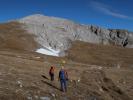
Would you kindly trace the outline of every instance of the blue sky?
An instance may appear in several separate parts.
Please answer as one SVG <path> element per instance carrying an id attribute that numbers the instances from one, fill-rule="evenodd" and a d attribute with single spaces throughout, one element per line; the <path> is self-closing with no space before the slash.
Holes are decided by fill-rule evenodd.
<path id="1" fill-rule="evenodd" d="M 14 19 L 23 18 L 21 17 L 27 16 L 32 14 L 36 14 L 40 13 L 48 16 L 52 16 L 66 18 L 82 24 L 91 24 L 107 28 L 127 29 L 131 31 L 133 31 L 133 5 L 132 7 L 133 1 L 131 0 L 1 0 L 0 5 L 0 22 L 5 22 Z"/>

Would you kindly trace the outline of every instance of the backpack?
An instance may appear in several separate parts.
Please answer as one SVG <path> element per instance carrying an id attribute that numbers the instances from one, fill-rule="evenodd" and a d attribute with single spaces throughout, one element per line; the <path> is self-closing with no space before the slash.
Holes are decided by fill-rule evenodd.
<path id="1" fill-rule="evenodd" d="M 65 70 L 61 70 L 59 73 L 59 78 L 62 79 L 67 79 L 68 77 L 67 76 L 67 72 Z"/>
<path id="2" fill-rule="evenodd" d="M 49 74 L 54 74 L 54 67 L 50 69 Z"/>

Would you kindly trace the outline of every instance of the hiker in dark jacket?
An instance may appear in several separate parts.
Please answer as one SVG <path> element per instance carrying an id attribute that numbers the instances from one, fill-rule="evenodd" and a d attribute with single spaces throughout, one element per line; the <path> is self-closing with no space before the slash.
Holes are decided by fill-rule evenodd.
<path id="1" fill-rule="evenodd" d="M 49 73 L 51 81 L 54 81 L 54 73 L 55 67 L 51 66 L 50 71 L 49 69 Z"/>
<path id="2" fill-rule="evenodd" d="M 67 72 L 64 68 L 63 65 L 61 69 L 59 72 L 59 78 L 61 86 L 61 91 L 66 92 L 67 90 L 67 84 L 68 76 Z"/>

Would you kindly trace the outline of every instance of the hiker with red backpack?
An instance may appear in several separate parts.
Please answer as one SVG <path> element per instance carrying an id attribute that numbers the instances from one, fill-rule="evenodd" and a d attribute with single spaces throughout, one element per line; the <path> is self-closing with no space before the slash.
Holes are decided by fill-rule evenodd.
<path id="1" fill-rule="evenodd" d="M 49 73 L 51 81 L 54 81 L 54 73 L 55 67 L 54 66 L 50 66 L 52 67 L 50 68 Z"/>
<path id="2" fill-rule="evenodd" d="M 61 87 L 61 91 L 66 92 L 67 92 L 67 86 L 68 74 L 66 70 L 65 70 L 63 66 L 62 66 L 61 70 L 59 72 L 59 78 Z"/>

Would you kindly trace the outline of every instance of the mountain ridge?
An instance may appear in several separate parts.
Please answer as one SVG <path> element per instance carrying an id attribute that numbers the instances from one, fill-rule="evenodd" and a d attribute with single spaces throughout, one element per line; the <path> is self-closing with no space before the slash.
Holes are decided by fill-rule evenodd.
<path id="1" fill-rule="evenodd" d="M 126 30 L 114 29 L 105 29 L 98 26 L 88 25 L 83 25 L 66 19 L 54 17 L 51 17 L 38 14 L 34 14 L 36 15 L 31 15 L 18 20 L 18 22 L 23 23 L 25 26 L 25 28 L 28 32 L 33 34 L 37 36 L 37 37 L 35 40 L 43 47 L 48 46 L 53 48 L 54 49 L 59 49 L 62 51 L 66 50 L 71 46 L 71 42 L 76 40 L 80 40 L 80 41 L 92 43 L 96 44 L 113 45 L 118 45 L 123 47 L 132 48 L 133 48 L 133 33 Z"/>

